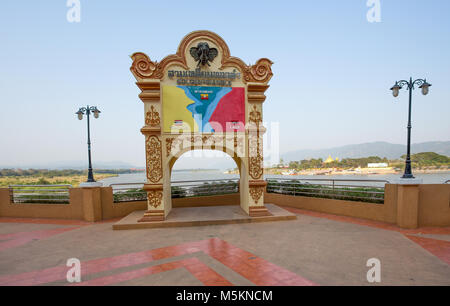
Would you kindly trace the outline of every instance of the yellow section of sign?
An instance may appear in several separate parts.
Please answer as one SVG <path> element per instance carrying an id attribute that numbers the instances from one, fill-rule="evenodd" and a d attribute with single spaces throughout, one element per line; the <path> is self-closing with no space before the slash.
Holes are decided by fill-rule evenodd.
<path id="1" fill-rule="evenodd" d="M 195 102 L 187 97 L 184 90 L 179 88 L 175 86 L 163 86 L 163 114 L 164 132 L 177 132 L 182 129 L 186 131 L 191 131 L 198 132 L 198 126 L 193 117 L 191 112 L 187 108 L 187 106 Z M 176 125 L 175 122 L 182 120 L 183 122 L 183 126 Z"/>

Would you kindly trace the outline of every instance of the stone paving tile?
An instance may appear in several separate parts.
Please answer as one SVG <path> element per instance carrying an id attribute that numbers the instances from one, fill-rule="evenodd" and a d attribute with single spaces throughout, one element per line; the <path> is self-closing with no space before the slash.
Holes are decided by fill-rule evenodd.
<path id="1" fill-rule="evenodd" d="M 420 234 L 411 234 L 418 237 L 428 238 L 433 239 L 446 241 L 450 242 L 450 235 L 440 234 L 424 234 L 418 233 Z"/>
<path id="2" fill-rule="evenodd" d="M 145 276 L 133 279 L 119 283 L 113 284 L 113 286 L 203 286 L 204 284 L 194 276 L 187 270 L 183 268 L 179 268 L 181 269 L 177 269 L 161 272 L 156 274 L 152 274 Z"/>
<path id="3" fill-rule="evenodd" d="M 72 228 L 74 225 L 35 223 L 30 228 L 40 240 L 3 249 L 0 253 L 0 285 L 66 285 L 66 274 L 69 268 L 64 265 L 67 258 L 76 257 L 82 259 L 82 281 L 90 281 L 120 275 L 126 280 L 118 283 L 110 281 L 112 285 L 157 283 L 163 277 L 184 275 L 184 281 L 192 280 L 194 284 L 223 284 L 223 280 L 217 277 L 214 273 L 234 285 L 312 285 L 370 285 L 365 278 L 367 271 L 366 262 L 368 258 L 377 257 L 382 261 L 382 285 L 450 285 L 449 249 L 445 239 L 448 235 L 448 228 L 433 228 L 414 230 L 404 230 L 390 224 L 292 209 L 299 216 L 297 220 L 282 222 L 206 226 L 200 227 L 142 230 L 112 231 L 110 222 L 90 223 L 77 226 L 78 230 L 67 231 L 45 237 L 36 233 L 55 229 Z M 32 236 L 27 231 L 27 223 L 4 223 L 0 222 L 0 244 Z M 185 267 L 173 263 L 195 257 L 201 263 L 192 263 L 192 273 Z M 160 266 L 160 272 L 151 272 L 150 266 Z M 436 239 L 423 235 L 433 235 Z M 212 271 L 205 270 L 204 265 Z M 194 273 L 205 282 L 200 281 Z"/>
<path id="4" fill-rule="evenodd" d="M 98 286 L 111 285 L 143 277 L 149 275 L 173 270 L 183 268 L 187 270 L 202 283 L 207 286 L 231 286 L 232 284 L 213 270 L 195 258 L 191 258 L 183 260 L 171 262 L 158 265 L 130 271 L 82 282 L 73 286 Z"/>
<path id="5" fill-rule="evenodd" d="M 416 229 L 404 229 L 394 225 L 383 222 L 369 220 L 337 215 L 328 214 L 324 213 L 289 207 L 282 207 L 293 213 L 306 215 L 321 218 L 326 218 L 331 220 L 350 223 L 368 226 L 387 230 L 396 231 L 406 234 L 431 234 L 450 235 L 450 227 L 424 227 Z"/>
<path id="6" fill-rule="evenodd" d="M 70 227 L 68 228 L 59 228 L 47 230 L 40 230 L 28 232 L 20 232 L 16 233 L 4 234 L 0 235 L 0 251 L 2 251 L 10 248 L 14 248 L 23 245 L 32 241 L 39 240 L 56 235 L 79 228 L 80 227 Z"/>
<path id="7" fill-rule="evenodd" d="M 201 250 L 244 277 L 256 285 L 285 285 L 288 280 L 290 284 L 301 285 L 316 285 L 316 284 L 274 264 L 261 259 L 254 261 L 259 258 L 253 254 L 237 248 L 218 238 L 212 238 L 207 240 L 192 242 L 143 252 L 127 254 L 108 258 L 103 258 L 82 263 L 82 275 L 91 274 L 146 262 L 182 255 L 189 252 Z M 113 284 L 115 279 L 122 281 L 130 280 L 134 278 L 169 270 L 184 267 L 206 285 L 231 285 L 231 283 L 209 267 L 196 258 L 191 258 L 179 261 L 166 263 L 153 267 L 147 267 L 134 271 L 129 271 L 83 282 L 87 285 L 102 285 Z M 37 285 L 54 282 L 65 278 L 66 266 L 58 266 L 47 269 L 15 275 L 0 276 L 0 285 Z M 247 264 L 252 259 L 251 265 Z M 227 257 L 222 256 L 227 253 Z"/>
<path id="8" fill-rule="evenodd" d="M 93 224 L 90 222 L 83 221 L 77 220 L 55 219 L 32 218 L 16 218 L 4 217 L 0 217 L 0 223 L 20 223 L 41 224 L 47 224 L 68 225 L 86 225 Z M 112 222 L 118 219 L 113 219 L 115 220 L 108 220 L 105 222 Z"/>
<path id="9" fill-rule="evenodd" d="M 428 238 L 424 237 L 420 237 L 412 235 L 406 235 L 406 237 L 418 244 L 432 254 L 439 258 L 443 261 L 450 265 L 450 241 L 446 241 Z"/>
<path id="10" fill-rule="evenodd" d="M 237 286 L 253 286 L 256 285 L 235 271 L 226 266 L 222 263 L 208 255 L 202 252 L 197 252 L 199 253 L 195 253 L 195 257 L 221 275 L 233 284 Z"/>
<path id="11" fill-rule="evenodd" d="M 66 225 L 50 224 L 46 224 L 24 223 L 4 223 L 0 222 L 0 235 L 14 234 L 17 233 L 24 232 L 28 232 L 40 230 L 46 230 L 58 228 L 69 227 L 74 225 Z"/>

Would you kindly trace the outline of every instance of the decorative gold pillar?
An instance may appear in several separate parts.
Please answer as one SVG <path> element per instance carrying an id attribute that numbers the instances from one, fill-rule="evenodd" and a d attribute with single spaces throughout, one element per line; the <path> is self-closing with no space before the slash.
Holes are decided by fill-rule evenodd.
<path id="1" fill-rule="evenodd" d="M 249 215 L 253 217 L 272 215 L 270 213 L 264 205 L 264 191 L 267 184 L 264 178 L 263 147 L 263 136 L 265 132 L 265 129 L 262 124 L 262 103 L 265 101 L 266 97 L 264 93 L 269 86 L 265 84 L 255 83 L 250 83 L 247 85 L 248 97 L 248 147 L 249 181 L 249 204 Z"/>
<path id="2" fill-rule="evenodd" d="M 146 160 L 146 174 L 147 182 L 144 186 L 144 190 L 147 191 L 147 202 L 148 208 L 146 212 L 139 222 L 163 221 L 166 215 L 163 197 L 163 180 L 164 176 L 163 167 L 163 142 L 161 132 L 161 95 L 160 93 L 161 89 L 159 80 L 151 80 L 149 81 L 139 81 L 136 83 L 141 90 L 140 99 L 144 102 L 145 118 L 145 126 L 141 129 L 141 133 L 145 136 Z"/>

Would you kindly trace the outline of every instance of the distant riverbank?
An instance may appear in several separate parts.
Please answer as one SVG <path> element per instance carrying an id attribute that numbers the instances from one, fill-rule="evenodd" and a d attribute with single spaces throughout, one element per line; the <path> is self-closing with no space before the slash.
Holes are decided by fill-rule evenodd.
<path id="1" fill-rule="evenodd" d="M 323 179 L 327 180 L 334 179 L 350 179 L 373 180 L 385 180 L 391 182 L 393 182 L 401 177 L 401 173 L 387 174 L 382 174 L 376 175 L 372 174 L 334 175 L 299 175 L 291 176 L 272 174 L 267 173 L 263 176 L 267 179 Z M 204 171 L 204 172 L 196 170 L 192 172 L 186 171 L 172 173 L 171 181 L 182 181 L 205 180 L 203 181 L 220 180 L 235 179 L 239 178 L 239 174 L 234 173 L 232 174 L 224 173 L 220 171 Z M 133 183 L 145 183 L 146 180 L 145 173 L 137 173 L 133 174 L 122 174 L 116 177 L 112 177 L 102 180 L 105 186 L 108 186 L 112 184 Z M 450 179 L 450 172 L 444 173 L 422 173 L 414 171 L 414 175 L 418 178 L 422 179 L 424 184 L 441 184 Z"/>
<path id="2" fill-rule="evenodd" d="M 64 176 L 58 176 L 46 177 L 40 176 L 10 177 L 0 177 L 0 187 L 7 187 L 13 185 L 70 185 L 73 187 L 78 187 L 80 183 L 85 182 L 87 178 L 87 175 L 68 175 Z M 98 174 L 94 173 L 94 178 L 99 181 L 107 178 L 114 177 L 118 177 L 118 174 Z"/>
<path id="3" fill-rule="evenodd" d="M 287 176 L 298 175 L 375 175 L 398 174 L 402 174 L 404 170 L 395 169 L 391 167 L 384 168 L 364 168 L 346 169 L 326 168 L 314 169 L 300 170 L 276 168 L 266 169 L 265 172 L 266 174 L 275 175 L 283 175 Z M 450 169 L 414 169 L 414 173 L 427 174 L 450 174 Z"/>

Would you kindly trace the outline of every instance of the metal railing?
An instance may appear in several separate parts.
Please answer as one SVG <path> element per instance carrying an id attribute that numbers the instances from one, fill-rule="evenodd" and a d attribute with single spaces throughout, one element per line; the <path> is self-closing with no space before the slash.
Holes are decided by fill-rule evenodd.
<path id="1" fill-rule="evenodd" d="M 175 181 L 171 183 L 172 187 L 172 198 L 192 197 L 201 196 L 220 195 L 224 194 L 237 193 L 239 190 L 239 179 L 223 179 L 219 180 L 204 180 L 182 181 Z"/>
<path id="2" fill-rule="evenodd" d="M 385 184 L 390 182 L 386 180 L 372 180 L 350 179 L 267 179 L 267 192 L 298 196 L 325 198 L 344 200 L 368 202 L 373 203 L 384 203 L 384 198 Z"/>
<path id="3" fill-rule="evenodd" d="M 147 192 L 143 188 L 144 183 L 117 183 L 109 185 L 113 190 L 113 199 L 115 203 L 120 202 L 124 202 L 143 201 L 147 199 Z"/>
<path id="4" fill-rule="evenodd" d="M 298 196 L 316 197 L 376 203 L 384 203 L 384 185 L 390 181 L 384 180 L 342 179 L 294 179 L 268 178 L 267 192 Z M 218 180 L 207 180 L 175 181 L 171 182 L 171 194 L 172 198 L 179 198 L 227 194 L 239 192 L 239 179 L 222 179 Z M 125 183 L 111 184 L 113 191 L 114 202 L 122 202 L 143 201 L 147 199 L 147 193 L 143 188 L 144 183 Z"/>
<path id="5" fill-rule="evenodd" d="M 171 194 L 172 198 L 179 198 L 203 196 L 228 194 L 239 192 L 239 179 L 222 179 L 220 180 L 203 180 L 181 181 L 175 181 L 171 182 Z M 143 188 L 144 183 L 139 183 L 135 182 L 133 183 L 123 183 L 111 184 L 113 191 L 113 198 L 115 203 L 122 202 L 142 201 L 147 199 L 147 192 Z"/>
<path id="6" fill-rule="evenodd" d="M 69 188 L 73 187 L 70 185 L 10 185 L 9 188 L 10 188 L 11 198 L 13 203 L 29 203 L 40 204 L 38 203 L 59 204 L 69 204 Z"/>

